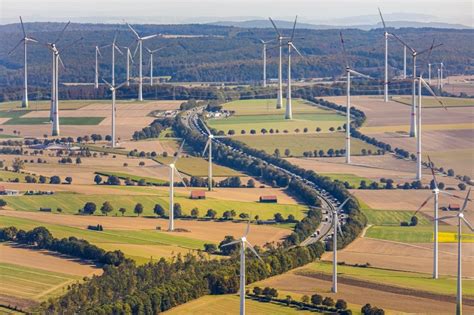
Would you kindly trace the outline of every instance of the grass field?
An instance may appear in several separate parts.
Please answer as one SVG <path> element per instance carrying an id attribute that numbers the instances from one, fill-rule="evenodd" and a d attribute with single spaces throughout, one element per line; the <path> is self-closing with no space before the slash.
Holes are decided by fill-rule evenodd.
<path id="1" fill-rule="evenodd" d="M 208 161 L 202 158 L 194 157 L 187 157 L 183 156 L 177 161 L 176 166 L 180 172 L 189 176 L 193 176 L 208 177 Z M 213 176 L 216 177 L 244 176 L 245 175 L 232 169 L 227 167 L 218 165 L 213 162 Z M 163 164 L 169 164 L 173 161 L 174 157 L 156 157 L 155 160 Z"/>
<path id="2" fill-rule="evenodd" d="M 167 183 L 169 182 L 160 179 L 149 177 L 139 176 L 131 174 L 118 172 L 114 172 L 100 171 L 101 172 L 96 172 L 96 174 L 107 176 L 115 176 L 119 178 L 124 180 L 128 178 L 129 179 L 133 181 L 137 182 L 142 179 L 147 183 L 152 184 L 162 184 Z"/>
<path id="3" fill-rule="evenodd" d="M 440 97 L 441 101 L 443 102 L 445 107 L 469 107 L 474 106 L 474 100 L 467 98 L 445 97 Z M 435 107 L 442 107 L 434 97 L 430 97 L 424 96 L 422 102 L 422 107 L 428 108 Z M 411 97 L 405 97 L 394 97 L 393 100 L 397 102 L 411 106 Z"/>
<path id="4" fill-rule="evenodd" d="M 31 111 L 25 110 L 13 110 L 11 111 L 0 111 L 0 118 L 18 118 L 30 112 Z"/>
<path id="5" fill-rule="evenodd" d="M 334 173 L 318 173 L 323 176 L 327 176 L 334 180 L 337 180 L 343 182 L 347 182 L 352 186 L 356 188 L 360 187 L 360 183 L 362 180 L 366 181 L 367 185 L 370 185 L 373 181 L 369 179 L 352 174 Z"/>
<path id="6" fill-rule="evenodd" d="M 37 211 L 42 207 L 48 207 L 54 210 L 61 208 L 63 213 L 72 214 L 77 214 L 79 209 L 83 207 L 86 202 L 94 202 L 97 206 L 97 214 L 100 214 L 99 209 L 103 202 L 108 201 L 113 205 L 114 211 L 108 215 L 122 215 L 117 211 L 121 206 L 127 209 L 126 215 L 133 215 L 133 209 L 137 203 L 141 203 L 144 207 L 144 211 L 142 215 L 153 215 L 153 208 L 155 204 L 161 204 L 166 210 L 168 207 L 168 195 L 166 191 L 157 191 L 155 195 L 86 195 L 65 193 L 46 196 L 19 196 L 5 197 L 9 207 L 16 210 L 29 211 Z M 197 207 L 203 216 L 208 209 L 215 210 L 219 218 L 225 210 L 235 210 L 238 214 L 241 212 L 251 213 L 254 215 L 259 215 L 261 219 L 271 219 L 275 213 L 279 212 L 285 217 L 292 213 L 298 220 L 304 217 L 305 206 L 299 205 L 273 204 L 254 202 L 246 202 L 216 199 L 192 200 L 186 197 L 176 196 L 174 201 L 181 204 L 183 210 L 183 214 L 189 214 L 192 208 Z"/>
<path id="7" fill-rule="evenodd" d="M 19 111 L 46 110 L 50 110 L 51 103 L 49 100 L 41 101 L 33 101 L 29 100 L 29 108 L 21 108 L 21 101 L 0 102 L 0 111 L 10 110 L 14 109 Z M 111 102 L 108 100 L 70 100 L 66 101 L 60 101 L 60 110 L 74 110 L 79 109 L 92 104 L 100 103 L 104 103 Z"/>
<path id="8" fill-rule="evenodd" d="M 443 294 L 455 295 L 456 291 L 456 278 L 443 276 L 436 280 L 432 279 L 431 275 L 419 273 L 398 271 L 374 268 L 367 268 L 339 265 L 338 272 L 341 276 L 364 280 L 370 282 L 379 283 L 418 290 Z M 304 275 L 310 275 L 316 272 L 327 274 L 332 274 L 332 264 L 328 262 L 316 262 L 310 264 L 303 268 L 294 272 Z M 471 296 L 474 296 L 474 281 L 463 281 L 463 294 Z"/>
<path id="9" fill-rule="evenodd" d="M 367 231 L 365 236 L 371 238 L 395 241 L 407 243 L 428 243 L 433 241 L 433 228 L 429 226 L 403 227 L 399 226 L 372 226 Z M 457 239 L 454 226 L 447 226 L 441 225 L 440 228 L 439 241 L 448 243 L 453 242 L 457 242 Z M 468 233 L 463 233 L 462 237 L 463 243 L 470 243 L 474 242 L 474 234 Z"/>
<path id="10" fill-rule="evenodd" d="M 341 132 L 336 132 L 334 133 L 320 134 L 276 135 L 271 135 L 259 136 L 255 135 L 239 136 L 234 137 L 234 139 L 243 142 L 252 147 L 264 150 L 265 151 L 270 154 L 274 153 L 275 149 L 279 149 L 282 157 L 286 149 L 290 149 L 290 155 L 296 157 L 302 156 L 305 151 L 323 150 L 326 153 L 330 148 L 339 150 L 345 148 L 345 135 Z M 368 144 L 357 139 L 352 139 L 351 144 L 351 155 L 361 155 L 361 150 L 364 149 L 376 152 L 377 148 L 372 145 Z"/>
<path id="11" fill-rule="evenodd" d="M 284 107 L 281 109 L 276 109 L 276 99 L 254 99 L 250 100 L 239 100 L 230 102 L 222 105 L 224 110 L 234 111 L 236 116 L 257 115 L 272 115 L 284 113 L 285 109 Z M 326 113 L 329 111 L 322 108 L 311 104 L 301 99 L 292 99 L 292 106 L 293 114 L 312 113 Z"/>
<path id="12" fill-rule="evenodd" d="M 410 222 L 410 220 L 413 215 L 413 211 L 391 210 L 376 210 L 368 208 L 362 208 L 362 211 L 367 218 L 369 224 L 380 226 L 382 225 L 399 226 L 402 221 L 406 222 Z M 418 219 L 418 225 L 430 225 L 432 222 L 423 215 L 417 215 Z"/>
<path id="13" fill-rule="evenodd" d="M 239 306 L 239 297 L 236 295 L 208 295 L 179 306 L 172 309 L 164 313 L 165 314 L 173 315 L 202 314 L 210 315 L 231 314 L 238 312 Z M 299 314 L 314 314 L 313 312 L 307 311 L 303 311 L 292 308 L 271 303 L 267 303 L 259 302 L 248 299 L 246 299 L 246 314 L 276 314 L 284 315 Z"/>
<path id="14" fill-rule="evenodd" d="M 10 171 L 8 171 L 0 170 L 0 182 L 5 181 L 9 181 L 14 180 L 17 178 L 18 178 L 20 182 L 25 182 L 25 176 L 29 175 L 28 174 L 18 173 Z M 36 176 L 31 175 L 30 176 L 34 177 Z"/>
<path id="15" fill-rule="evenodd" d="M 105 117 L 60 117 L 59 119 L 61 125 L 97 125 L 105 119 Z M 17 118 L 12 118 L 2 124 L 5 125 L 38 125 L 49 124 L 50 122 L 49 117 L 43 117 L 25 118 L 19 117 Z"/>
<path id="16" fill-rule="evenodd" d="M 0 282 L 2 286 L 2 293 L 11 296 L 28 299 L 36 301 L 41 301 L 61 293 L 64 286 L 73 281 L 81 279 L 83 277 L 48 271 L 41 269 L 32 268 L 16 265 L 4 263 L 0 263 Z"/>

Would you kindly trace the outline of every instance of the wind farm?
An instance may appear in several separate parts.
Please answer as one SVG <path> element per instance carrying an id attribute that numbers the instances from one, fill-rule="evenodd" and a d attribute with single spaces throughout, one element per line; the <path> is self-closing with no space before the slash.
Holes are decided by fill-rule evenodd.
<path id="1" fill-rule="evenodd" d="M 306 10 L 287 9 L 288 19 L 268 6 L 260 19 L 240 21 L 161 23 L 158 16 L 144 22 L 123 11 L 120 18 L 89 23 L 70 16 L 63 22 L 42 22 L 26 11 L 9 24 L 0 24 L 0 74 L 0 205 L 0 313 L 181 314 L 469 314 L 474 312 L 474 244 L 472 188 L 473 183 L 473 99 L 470 38 L 473 29 L 448 26 L 419 27 L 398 21 L 390 7 L 369 6 L 371 27 L 354 24 L 357 18 L 346 17 L 346 24 L 329 27 L 309 21 L 310 4 Z"/>

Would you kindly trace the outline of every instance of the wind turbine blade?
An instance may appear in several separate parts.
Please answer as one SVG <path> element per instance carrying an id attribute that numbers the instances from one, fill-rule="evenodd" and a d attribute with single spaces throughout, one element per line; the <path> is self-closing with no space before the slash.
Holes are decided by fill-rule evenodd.
<path id="1" fill-rule="evenodd" d="M 344 206 L 351 198 L 350 197 L 346 199 L 336 210 L 336 211 L 340 211 Z"/>
<path id="2" fill-rule="evenodd" d="M 429 167 L 431 171 L 433 179 L 435 186 L 436 189 L 438 189 L 438 184 L 435 174 L 432 161 L 431 160 L 429 155 L 428 154 Z"/>
<path id="3" fill-rule="evenodd" d="M 137 45 L 133 54 L 133 56 L 134 58 L 139 48 L 140 42 L 139 44 L 139 40 L 137 40 Z"/>
<path id="4" fill-rule="evenodd" d="M 118 46 L 114 45 L 114 47 L 122 56 L 123 54 L 123 53 L 119 48 Z"/>
<path id="5" fill-rule="evenodd" d="M 256 251 L 251 243 L 246 240 L 244 241 L 247 243 L 248 247 L 256 256 L 260 261 L 264 262 L 262 258 L 260 256 Z"/>
<path id="6" fill-rule="evenodd" d="M 62 52 L 66 51 L 70 48 L 75 45 L 79 42 L 83 40 L 83 37 L 81 37 L 70 44 L 66 46 L 61 50 Z"/>
<path id="7" fill-rule="evenodd" d="M 125 85 L 126 85 L 129 80 L 127 80 L 114 88 L 116 89 L 114 90 L 117 90 L 124 86 Z"/>
<path id="8" fill-rule="evenodd" d="M 433 50 L 434 49 L 443 45 L 441 42 L 440 44 L 434 45 L 433 47 L 433 45 L 426 49 L 420 52 L 417 52 L 417 56 L 418 56 L 425 53 Z"/>
<path id="9" fill-rule="evenodd" d="M 464 200 L 464 197 L 459 196 L 443 190 L 438 191 L 442 194 L 445 194 L 450 196 L 454 198 L 461 199 L 459 200 Z M 468 199 L 468 201 L 473 201 L 470 199 Z"/>
<path id="10" fill-rule="evenodd" d="M 290 40 L 291 41 L 293 40 L 295 32 L 295 29 L 297 21 L 298 16 L 296 15 L 292 31 L 292 34 Z"/>
<path id="11" fill-rule="evenodd" d="M 203 151 L 203 157 L 206 153 L 207 149 L 209 146 L 209 142 L 213 140 L 209 139 L 208 139 L 206 143 L 205 147 Z"/>
<path id="12" fill-rule="evenodd" d="M 349 68 L 349 63 L 346 50 L 345 47 L 345 45 L 343 37 L 342 32 L 340 32 L 340 38 L 343 51 L 343 57 L 345 62 L 346 68 Z"/>
<path id="13" fill-rule="evenodd" d="M 113 87 L 109 82 L 102 78 L 102 81 L 108 86 L 110 86 L 108 87 L 112 89 Z"/>
<path id="14" fill-rule="evenodd" d="M 25 39 L 21 39 L 17 44 L 8 54 L 9 55 L 11 55 L 20 45 L 24 40 Z"/>
<path id="15" fill-rule="evenodd" d="M 434 195 L 432 193 L 420 206 L 416 211 L 413 216 L 416 216 L 421 209 L 432 199 Z"/>
<path id="16" fill-rule="evenodd" d="M 295 51 L 297 52 L 300 57 L 304 57 L 303 56 L 300 52 L 294 45 L 295 44 L 291 43 L 290 44 Z"/>
<path id="17" fill-rule="evenodd" d="M 140 38 L 143 40 L 147 40 L 158 36 L 158 34 L 156 34 L 147 36 Z"/>
<path id="18" fill-rule="evenodd" d="M 441 104 L 443 108 L 447 111 L 447 109 L 444 104 L 437 96 L 431 88 L 424 79 L 420 76 L 419 78 L 421 81 L 423 85 L 436 100 Z"/>
<path id="19" fill-rule="evenodd" d="M 474 231 L 474 227 L 463 217 L 461 219 L 463 220 L 465 224 L 469 227 L 471 231 Z"/>
<path id="20" fill-rule="evenodd" d="M 241 241 L 239 240 L 235 240 L 237 241 L 233 241 L 220 246 L 220 247 L 224 247 L 240 243 Z"/>
<path id="21" fill-rule="evenodd" d="M 182 151 L 183 147 L 185 143 L 184 139 L 173 161 L 173 164 L 176 163 L 176 162 L 178 159 Z"/>
<path id="22" fill-rule="evenodd" d="M 32 37 L 27 37 L 27 40 L 32 42 L 36 43 L 40 42 L 38 40 Z"/>
<path id="23" fill-rule="evenodd" d="M 367 75 L 361 73 L 351 69 L 350 68 L 349 72 L 354 75 L 357 76 L 369 79 L 373 79 L 373 78 Z"/>
<path id="24" fill-rule="evenodd" d="M 215 135 L 212 137 L 217 138 L 229 138 L 232 136 L 222 135 L 216 135 L 218 136 Z"/>
<path id="25" fill-rule="evenodd" d="M 152 54 L 152 51 L 147 47 L 145 47 L 146 50 L 151 54 Z"/>
<path id="26" fill-rule="evenodd" d="M 112 45 L 116 46 L 115 45 L 117 39 L 118 31 L 115 31 L 115 32 Z"/>
<path id="27" fill-rule="evenodd" d="M 59 54 L 58 57 L 58 58 L 61 65 L 63 69 L 67 69 L 66 68 L 61 57 L 60 56 Z"/>
<path id="28" fill-rule="evenodd" d="M 203 122 L 201 118 L 200 121 L 203 126 L 208 134 L 209 135 L 211 135 L 211 132 L 210 131 L 204 122 L 204 120 Z"/>
<path id="29" fill-rule="evenodd" d="M 432 219 L 431 221 L 442 221 L 453 218 L 457 218 L 459 216 L 457 215 L 448 215 L 450 216 L 446 216 L 440 217 L 436 219 Z"/>
<path id="30" fill-rule="evenodd" d="M 269 19 L 278 35 L 279 35 L 280 38 L 281 36 L 281 34 L 276 26 L 276 25 L 270 16 Z"/>
<path id="31" fill-rule="evenodd" d="M 133 28 L 130 24 L 126 23 L 127 25 L 130 29 L 135 35 L 137 38 L 138 39 L 140 39 L 140 36 L 138 34 Z"/>
<path id="32" fill-rule="evenodd" d="M 402 39 L 395 34 L 391 34 L 394 38 L 398 40 L 401 44 L 405 46 L 413 53 L 417 52 L 416 51 L 402 40 Z"/>
<path id="33" fill-rule="evenodd" d="M 56 43 L 62 38 L 62 37 L 65 31 L 69 25 L 70 23 L 70 21 L 67 21 L 69 22 L 65 25 L 57 39 L 53 42 Z"/>
<path id="34" fill-rule="evenodd" d="M 250 220 L 248 220 L 245 234 L 244 235 L 245 238 L 249 233 L 250 229 Z"/>
<path id="35" fill-rule="evenodd" d="M 102 55 L 99 47 L 97 46 L 96 45 L 96 49 L 97 51 L 99 56 L 102 57 Z"/>
<path id="36" fill-rule="evenodd" d="M 20 21 L 24 37 L 25 38 L 27 38 L 27 36 L 24 26 L 21 15 L 19 18 L 20 18 Z"/>
<path id="37" fill-rule="evenodd" d="M 469 200 L 469 196 L 471 191 L 471 188 L 469 188 L 469 190 L 464 201 L 463 207 L 462 208 L 460 212 L 462 212 L 460 213 L 464 212 L 465 209 Z"/>
<path id="38" fill-rule="evenodd" d="M 381 11 L 380 8 L 378 8 L 379 14 L 380 15 L 383 26 L 383 27 L 386 33 L 386 25 Z"/>
<path id="39" fill-rule="evenodd" d="M 344 236 L 342 229 L 340 224 L 338 223 L 337 225 L 339 234 L 342 236 Z"/>
<path id="40" fill-rule="evenodd" d="M 180 180 L 187 189 L 187 186 L 185 182 L 184 183 L 184 179 L 181 174 L 177 169 L 175 166 L 174 170 L 176 174 L 180 179 Z"/>

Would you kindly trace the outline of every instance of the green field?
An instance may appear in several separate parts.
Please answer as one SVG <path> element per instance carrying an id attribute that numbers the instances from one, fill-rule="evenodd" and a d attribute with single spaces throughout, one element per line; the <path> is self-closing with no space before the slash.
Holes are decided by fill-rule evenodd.
<path id="1" fill-rule="evenodd" d="M 51 105 L 51 101 L 47 100 L 41 101 L 33 101 L 29 100 L 29 108 L 21 108 L 21 101 L 0 102 L 0 111 L 11 110 L 25 111 L 40 110 L 49 110 Z M 110 103 L 110 101 L 106 100 L 60 100 L 60 110 L 74 110 L 79 109 L 92 104 L 103 103 Z"/>
<path id="2" fill-rule="evenodd" d="M 376 210 L 372 209 L 362 208 L 362 211 L 367 218 L 369 224 L 380 226 L 380 225 L 389 226 L 400 226 L 400 222 L 404 221 L 406 222 L 410 222 L 410 220 L 413 215 L 413 211 L 393 210 Z M 425 216 L 421 214 L 417 215 L 418 219 L 418 225 L 430 225 L 433 223 Z"/>
<path id="3" fill-rule="evenodd" d="M 442 101 L 445 107 L 470 107 L 474 106 L 474 99 L 465 98 L 449 97 L 440 97 L 439 99 Z M 437 100 L 433 97 L 424 96 L 422 100 L 422 107 L 427 108 L 442 107 Z M 411 97 L 405 96 L 407 97 L 394 97 L 393 100 L 400 103 L 411 106 L 412 102 Z"/>
<path id="4" fill-rule="evenodd" d="M 0 182 L 5 182 L 14 180 L 17 178 L 18 178 L 20 182 L 25 182 L 25 176 L 29 175 L 30 174 L 18 173 L 11 171 L 0 170 Z M 35 177 L 37 176 L 30 175 L 30 176 Z"/>
<path id="5" fill-rule="evenodd" d="M 191 176 L 208 177 L 208 168 L 209 162 L 203 158 L 187 156 L 189 157 L 183 156 L 177 161 L 176 166 L 179 171 L 184 174 Z M 245 175 L 232 169 L 227 167 L 218 165 L 213 162 L 213 177 L 219 177 L 243 176 Z M 169 164 L 173 161 L 174 157 L 157 157 L 153 159 L 160 163 L 165 164 Z"/>
<path id="6" fill-rule="evenodd" d="M 113 154 L 122 155 L 128 155 L 129 151 L 127 151 L 123 149 L 115 148 L 104 146 L 104 147 L 96 145 L 86 144 L 82 144 L 81 147 L 86 148 L 87 148 L 91 151 L 96 152 L 101 152 Z"/>
<path id="7" fill-rule="evenodd" d="M 367 268 L 340 265 L 338 268 L 338 273 L 340 276 L 364 280 L 368 282 L 378 283 L 401 287 L 418 290 L 443 294 L 455 295 L 456 291 L 456 277 L 440 276 L 438 280 L 433 280 L 431 275 L 419 273 L 389 270 L 369 267 Z M 326 274 L 332 274 L 332 264 L 328 262 L 317 262 L 307 265 L 306 267 L 295 272 L 296 274 L 310 275 L 318 272 Z M 474 296 L 474 281 L 463 281 L 463 294 L 470 296 Z"/>
<path id="8" fill-rule="evenodd" d="M 360 182 L 364 179 L 369 186 L 373 181 L 369 179 L 352 174 L 334 173 L 319 173 L 319 175 L 326 176 L 330 177 L 331 179 L 340 181 L 344 183 L 344 182 L 348 182 L 349 184 L 355 188 L 357 188 L 360 186 Z"/>
<path id="9" fill-rule="evenodd" d="M 137 182 L 142 179 L 147 183 L 161 185 L 169 182 L 159 179 L 150 177 L 133 175 L 131 174 L 119 172 L 113 172 L 99 171 L 101 172 L 96 172 L 94 173 L 99 175 L 106 176 L 115 176 L 123 180 L 127 179 L 128 178 L 133 181 Z"/>
<path id="10" fill-rule="evenodd" d="M 371 238 L 395 241 L 407 243 L 428 243 L 433 241 L 433 226 L 422 225 L 420 226 L 412 227 L 390 226 L 373 226 L 368 229 L 365 236 Z M 440 242 L 456 242 L 456 238 L 453 234 L 452 237 L 446 237 L 456 232 L 456 227 L 454 226 L 440 225 Z M 470 233 L 463 233 L 463 242 L 470 243 L 474 241 L 474 234 Z"/>
<path id="11" fill-rule="evenodd" d="M 70 214 L 77 214 L 79 209 L 83 207 L 86 202 L 94 202 L 98 209 L 96 214 L 100 214 L 99 209 L 103 202 L 108 201 L 113 205 L 114 211 L 108 215 L 122 215 L 117 211 L 121 207 L 128 209 L 125 215 L 134 216 L 133 211 L 134 206 L 138 203 L 142 203 L 144 207 L 143 217 L 153 215 L 153 208 L 155 204 L 159 204 L 168 210 L 168 193 L 165 191 L 156 191 L 155 195 L 88 195 L 65 193 L 52 195 L 30 196 L 17 196 L 3 197 L 8 204 L 8 207 L 16 210 L 27 211 L 38 211 L 42 207 L 51 208 L 54 210 L 61 207 L 63 213 Z M 254 215 L 259 215 L 261 219 L 271 219 L 275 213 L 279 212 L 286 218 L 289 214 L 293 214 L 297 219 L 303 219 L 306 208 L 302 205 L 273 204 L 254 202 L 247 202 L 213 199 L 209 198 L 202 200 L 192 200 L 185 196 L 180 195 L 175 197 L 175 202 L 181 204 L 183 210 L 183 214 L 190 214 L 191 209 L 197 207 L 200 211 L 202 217 L 208 209 L 214 209 L 217 213 L 218 217 L 222 216 L 223 212 L 229 210 L 235 210 L 238 214 L 242 212 L 251 213 Z"/>
<path id="12" fill-rule="evenodd" d="M 240 141 L 252 147 L 264 150 L 265 151 L 270 154 L 274 153 L 275 149 L 279 148 L 281 156 L 283 156 L 286 149 L 290 149 L 290 155 L 296 157 L 302 156 L 305 151 L 323 150 L 326 153 L 329 148 L 340 150 L 345 148 L 345 134 L 341 132 L 334 132 L 336 133 L 316 134 L 268 135 L 250 135 L 233 137 L 233 139 Z M 377 152 L 377 148 L 358 139 L 351 139 L 351 155 L 361 155 L 361 149 L 371 150 L 373 152 Z"/>
<path id="13" fill-rule="evenodd" d="M 73 281 L 83 278 L 79 276 L 70 275 L 33 268 L 4 263 L 0 263 L 0 281 L 2 288 L 2 294 L 37 301 L 41 301 L 58 294 L 62 293 L 62 288 L 67 284 Z"/>
<path id="14" fill-rule="evenodd" d="M 61 125 L 97 125 L 105 119 L 105 117 L 60 117 L 59 119 Z M 44 117 L 24 118 L 21 117 L 17 118 L 12 118 L 7 121 L 2 124 L 4 125 L 35 125 L 50 124 L 49 117 Z"/>
<path id="15" fill-rule="evenodd" d="M 253 128 L 259 135 L 262 128 L 278 130 L 281 134 L 285 130 L 290 133 L 295 133 L 295 129 L 299 129 L 302 133 L 304 128 L 308 128 L 308 132 L 315 133 L 317 127 L 321 128 L 321 132 L 328 132 L 330 127 L 336 128 L 344 124 L 345 117 L 335 112 L 321 108 L 299 99 L 293 100 L 293 120 L 286 120 L 284 117 L 285 109 L 275 109 L 276 100 L 272 99 L 264 99 L 262 100 L 243 100 L 231 102 L 223 105 L 224 109 L 235 112 L 233 115 L 227 118 L 209 120 L 208 124 L 213 128 L 227 132 L 230 130 L 234 130 L 236 134 L 241 134 L 241 130 L 245 130 L 248 135 Z"/>
<path id="16" fill-rule="evenodd" d="M 164 313 L 164 314 L 175 315 L 200 314 L 213 315 L 230 314 L 234 314 L 238 313 L 239 307 L 239 295 L 208 295 L 176 307 Z M 289 315 L 296 314 L 317 314 L 317 313 L 295 309 L 290 307 L 282 306 L 272 303 L 267 303 L 255 301 L 250 299 L 246 299 L 246 314 L 256 314 L 254 315 L 269 314 Z"/>
<path id="17" fill-rule="evenodd" d="M 13 110 L 11 111 L 0 111 L 0 118 L 18 118 L 30 112 L 31 111 L 25 110 Z"/>

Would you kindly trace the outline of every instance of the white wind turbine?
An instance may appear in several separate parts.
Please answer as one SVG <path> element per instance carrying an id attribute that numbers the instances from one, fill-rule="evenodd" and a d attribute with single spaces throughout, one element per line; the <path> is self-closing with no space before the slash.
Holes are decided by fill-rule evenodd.
<path id="1" fill-rule="evenodd" d="M 283 39 L 285 39 L 280 32 L 271 18 L 269 18 L 269 19 L 273 26 L 277 34 L 277 38 L 276 39 L 278 42 L 279 54 L 278 75 L 278 84 L 277 101 L 276 108 L 281 110 L 282 106 L 282 102 L 283 94 L 282 89 L 283 91 L 282 78 L 282 43 Z"/>
<path id="2" fill-rule="evenodd" d="M 115 86 L 115 51 L 119 52 L 122 56 L 123 54 L 123 53 L 120 49 L 116 43 L 117 41 L 117 31 L 114 36 L 114 38 L 112 44 L 103 46 L 101 48 L 111 47 L 112 60 L 111 69 L 111 85 L 114 86 Z"/>
<path id="3" fill-rule="evenodd" d="M 333 226 L 332 228 L 333 232 L 333 266 L 332 289 L 331 289 L 333 293 L 337 293 L 337 284 L 338 286 L 337 277 L 337 234 L 340 233 L 342 237 L 342 231 L 339 220 L 339 213 L 347 202 L 351 199 L 347 198 L 339 207 L 332 210 L 332 214 Z"/>
<path id="4" fill-rule="evenodd" d="M 416 179 L 421 181 L 422 177 L 422 145 L 421 122 L 422 100 L 422 87 L 424 86 L 435 99 L 442 105 L 445 110 L 447 110 L 443 103 L 436 95 L 431 88 L 422 77 L 421 74 L 418 79 L 418 95 L 417 118 L 417 133 L 416 131 L 417 137 L 417 164 Z"/>
<path id="5" fill-rule="evenodd" d="M 245 256 L 246 248 L 249 248 L 257 257 L 259 259 L 263 262 L 262 258 L 258 254 L 252 245 L 248 242 L 247 238 L 250 228 L 250 222 L 248 222 L 247 229 L 245 235 L 239 239 L 223 245 L 221 247 L 229 246 L 236 244 L 240 244 L 240 288 L 239 292 L 240 296 L 240 315 L 245 315 L 245 291 L 246 279 L 245 275 L 246 271 L 245 266 Z"/>
<path id="6" fill-rule="evenodd" d="M 406 79 L 407 77 L 407 47 L 405 46 L 403 46 L 403 66 L 404 64 L 403 69 L 403 79 Z"/>
<path id="7" fill-rule="evenodd" d="M 94 85 L 97 90 L 99 86 L 99 62 L 98 60 L 99 56 L 102 57 L 99 46 L 95 46 L 95 83 Z"/>
<path id="8" fill-rule="evenodd" d="M 462 207 L 460 211 L 455 215 L 451 215 L 438 218 L 437 221 L 444 221 L 448 219 L 457 218 L 457 235 L 458 251 L 457 274 L 457 286 L 456 309 L 456 315 L 462 315 L 462 226 L 463 222 L 472 231 L 474 231 L 474 227 L 470 223 L 464 216 L 465 209 L 469 200 L 469 196 L 471 191 L 471 187 L 467 194 Z"/>
<path id="9" fill-rule="evenodd" d="M 128 87 L 130 84 L 130 63 L 134 63 L 133 57 L 130 48 L 130 46 L 123 46 L 121 47 L 126 49 L 126 59 L 127 57 L 126 66 L 126 86 Z"/>
<path id="10" fill-rule="evenodd" d="M 380 8 L 378 8 L 379 14 L 381 18 L 384 30 L 385 45 L 385 49 L 384 70 L 384 102 L 388 102 L 388 39 L 391 34 L 387 32 L 386 25 L 381 12 Z M 405 65 L 406 67 L 406 62 Z"/>
<path id="11" fill-rule="evenodd" d="M 349 164 L 351 163 L 351 144 L 350 146 L 351 134 L 350 128 L 351 120 L 350 108 L 351 106 L 351 96 L 350 92 L 351 82 L 351 73 L 355 76 L 361 77 L 369 79 L 373 79 L 371 77 L 353 70 L 350 66 L 349 61 L 345 47 L 344 40 L 341 31 L 340 33 L 340 38 L 342 46 L 344 58 L 346 64 L 345 68 L 347 79 L 347 93 L 346 116 L 346 163 Z"/>
<path id="12" fill-rule="evenodd" d="M 112 93 L 112 110 L 111 114 L 112 124 L 111 129 L 112 127 L 111 134 L 111 148 L 115 148 L 117 143 L 116 140 L 116 91 L 122 87 L 122 86 L 126 85 L 127 81 L 117 86 L 115 86 L 111 84 L 104 79 L 103 80 L 109 88 Z"/>
<path id="13" fill-rule="evenodd" d="M 185 141 L 183 141 L 173 160 L 170 164 L 166 165 L 162 164 L 158 167 L 167 167 L 169 170 L 169 224 L 168 231 L 174 231 L 174 174 L 178 175 L 178 176 L 185 187 L 187 187 L 182 176 L 176 167 L 176 163 L 180 156 L 182 152 Z"/>
<path id="14" fill-rule="evenodd" d="M 27 47 L 29 42 L 36 43 L 38 43 L 38 41 L 32 37 L 29 37 L 26 33 L 24 25 L 21 16 L 20 17 L 20 21 L 22 29 L 23 35 L 24 36 L 18 43 L 7 55 L 11 55 L 20 45 L 22 42 L 24 45 L 24 89 L 22 103 L 22 107 L 24 108 L 28 108 L 28 70 L 27 51 Z"/>
<path id="15" fill-rule="evenodd" d="M 263 46 L 262 54 L 263 60 L 263 87 L 266 87 L 267 85 L 267 44 L 272 42 L 275 40 L 264 41 L 263 39 L 259 39 Z"/>
<path id="16" fill-rule="evenodd" d="M 292 34 L 288 42 L 287 41 L 288 49 L 288 72 L 287 93 L 287 99 L 285 115 L 285 119 L 292 119 L 292 101 L 291 92 L 292 94 L 291 87 L 291 54 L 292 48 L 301 56 L 302 56 L 298 49 L 294 46 L 293 42 L 297 20 L 297 16 L 296 16 L 293 27 Z"/>
<path id="17" fill-rule="evenodd" d="M 395 33 L 390 34 L 396 39 L 404 46 L 408 48 L 412 54 L 413 63 L 412 92 L 412 106 L 411 110 L 410 131 L 410 137 L 415 137 L 417 129 L 416 116 L 416 84 L 417 80 L 416 69 L 416 63 L 417 57 L 427 52 L 431 52 L 434 48 L 441 46 L 443 44 L 434 45 L 434 39 L 432 45 L 428 48 L 419 52 L 407 44 L 399 37 Z"/>
<path id="18" fill-rule="evenodd" d="M 135 49 L 134 56 L 137 51 L 138 48 L 139 52 L 139 84 L 138 99 L 139 101 L 143 101 L 143 41 L 159 36 L 156 34 L 140 37 L 133 27 L 129 24 L 127 23 L 128 26 L 133 33 L 136 37 L 137 44 L 137 48 Z"/>
<path id="19" fill-rule="evenodd" d="M 454 197 L 460 199 L 464 199 L 460 197 L 443 190 L 439 190 L 438 184 L 433 167 L 431 160 L 428 155 L 429 165 L 432 174 L 434 187 L 431 194 L 420 206 L 416 211 L 413 216 L 416 216 L 427 203 L 434 197 L 434 235 L 433 246 L 434 244 L 433 251 L 434 249 L 433 258 L 433 278 L 438 280 L 438 235 L 439 223 L 438 219 L 439 203 L 439 195 L 443 194 Z"/>
<path id="20" fill-rule="evenodd" d="M 150 86 L 153 86 L 153 57 L 154 53 L 155 53 L 167 47 L 163 47 L 153 50 L 148 49 L 150 48 L 146 48 L 150 55 Z"/>
<path id="21" fill-rule="evenodd" d="M 227 136 L 217 136 L 213 135 L 206 125 L 202 120 L 201 123 L 204 127 L 208 135 L 208 139 L 206 143 L 205 147 L 203 151 L 203 157 L 205 154 L 207 150 L 208 152 L 208 157 L 209 161 L 208 170 L 208 190 L 211 191 L 212 189 L 212 142 L 217 138 L 224 138 Z"/>

